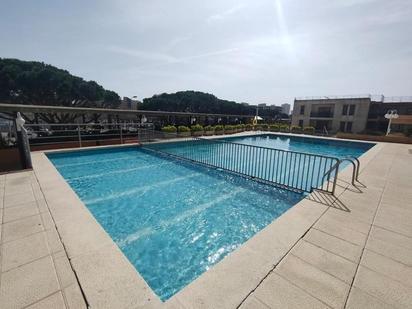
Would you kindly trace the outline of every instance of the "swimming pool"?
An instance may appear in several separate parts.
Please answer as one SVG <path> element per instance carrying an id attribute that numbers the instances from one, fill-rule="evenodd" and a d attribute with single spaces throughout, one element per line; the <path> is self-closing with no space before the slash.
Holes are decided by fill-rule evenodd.
<path id="1" fill-rule="evenodd" d="M 146 152 L 136 147 L 127 148 L 48 154 L 51 161 L 82 200 L 97 220 L 116 243 L 149 285 L 162 300 L 166 300 L 247 240 L 300 200 L 303 195 L 260 184 L 254 181 L 224 173 L 211 169 L 163 158 Z"/>
<path id="2" fill-rule="evenodd" d="M 116 243 L 153 290 L 162 300 L 166 300 L 203 273 L 262 229 L 303 198 L 302 194 L 280 189 L 214 169 L 168 158 L 134 146 L 126 147 L 47 154 L 50 160 L 82 200 L 97 220 Z M 357 156 L 366 151 L 354 147 L 350 153 Z M 265 136 L 251 138 L 253 142 L 267 141 Z M 172 143 L 166 143 L 162 147 L 177 147 Z M 249 137 L 243 137 L 242 142 L 250 142 Z M 338 149 L 341 145 L 327 146 Z M 310 142 L 306 147 L 310 148 Z"/>

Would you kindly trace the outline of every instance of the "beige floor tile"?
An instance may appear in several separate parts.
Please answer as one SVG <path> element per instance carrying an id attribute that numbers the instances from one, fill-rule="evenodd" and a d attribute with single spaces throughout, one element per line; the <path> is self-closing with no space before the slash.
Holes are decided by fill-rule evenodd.
<path id="1" fill-rule="evenodd" d="M 162 309 L 188 309 L 180 302 L 179 302 L 177 298 L 172 297 L 172 298 L 163 303 L 162 307 L 160 307 Z M 157 302 L 154 302 L 147 305 L 144 305 L 142 308 L 137 308 L 140 309 L 157 309 L 159 306 Z M 268 308 L 263 308 L 266 309 Z"/>
<path id="2" fill-rule="evenodd" d="M 65 288 L 64 288 L 63 292 L 67 303 L 68 309 L 87 309 L 87 307 L 84 299 L 79 287 L 77 283 L 72 285 Z M 115 305 L 114 307 L 116 308 L 120 308 Z M 100 307 L 95 307 L 98 308 Z"/>
<path id="3" fill-rule="evenodd" d="M 185 288 L 180 291 L 176 295 L 186 308 L 232 308 L 238 306 L 261 281 L 275 266 L 270 259 L 266 261 L 265 257 L 248 248 L 247 246 L 242 246 L 230 254 L 212 268 L 206 272 Z"/>
<path id="4" fill-rule="evenodd" d="M 51 257 L 46 257 L 7 272 L 1 274 L 0 298 L 0 302 L 2 305 L 2 309 L 13 308 L 21 308 L 34 303 L 59 290 L 59 287 Z"/>
<path id="5" fill-rule="evenodd" d="M 32 261 L 45 256 L 49 255 L 49 250 L 46 239 L 46 236 L 44 232 L 40 232 L 17 240 L 5 243 L 1 246 L 2 256 L 2 272 L 4 272 Z"/>
<path id="6" fill-rule="evenodd" d="M 79 216 L 73 220 L 60 221 L 57 225 L 58 231 L 67 251 L 69 258 L 90 252 L 111 244 L 114 244 L 110 238 L 97 222 L 96 222 L 89 213 L 83 216 Z"/>
<path id="7" fill-rule="evenodd" d="M 332 275 L 340 279 L 348 284 L 351 284 L 356 271 L 356 264 L 340 256 L 334 254 L 310 243 L 302 240 L 292 249 L 291 253 L 296 256 L 308 263 L 323 271 Z"/>
<path id="8" fill-rule="evenodd" d="M 362 248 L 353 244 L 330 235 L 315 229 L 311 229 L 305 236 L 304 239 L 309 242 L 326 250 L 343 257 L 348 259 L 353 262 L 358 263 L 361 255 Z"/>
<path id="9" fill-rule="evenodd" d="M 37 204 L 36 202 L 30 202 L 28 203 L 22 204 L 18 206 L 6 208 L 5 207 L 3 215 L 4 217 L 4 223 L 20 219 L 27 217 L 32 216 L 39 213 L 38 209 Z"/>
<path id="10" fill-rule="evenodd" d="M 400 234 L 402 234 L 408 237 L 412 237 L 412 224 L 409 223 L 411 222 L 405 222 L 404 220 L 400 221 L 396 218 L 391 216 L 384 217 L 380 216 L 377 216 L 374 222 L 374 225 L 382 228 L 396 232 Z"/>
<path id="11" fill-rule="evenodd" d="M 361 260 L 361 264 L 370 269 L 386 276 L 392 279 L 400 282 L 406 285 L 409 285 L 412 289 L 412 267 L 409 267 L 392 259 L 386 257 L 375 253 L 366 249 L 363 255 Z"/>
<path id="12" fill-rule="evenodd" d="M 66 254 L 64 251 L 60 251 L 62 252 L 56 253 L 53 257 L 54 263 L 61 287 L 64 288 L 70 285 L 77 283 L 76 278 L 72 269 L 70 263 Z"/>
<path id="13" fill-rule="evenodd" d="M 355 287 L 352 287 L 348 300 L 346 308 L 349 309 L 395 309 L 394 307 L 386 304 L 374 297 L 370 295 Z"/>
<path id="14" fill-rule="evenodd" d="M 75 257 L 71 261 L 73 267 L 76 272 L 83 290 L 87 296 L 87 299 L 91 307 L 98 308 L 132 308 L 144 305 L 151 300 L 156 300 L 157 298 L 149 287 L 136 271 L 130 263 L 114 244 L 100 249 L 92 253 Z"/>
<path id="15" fill-rule="evenodd" d="M 41 219 L 39 215 L 33 216 L 18 220 L 3 224 L 3 238 L 2 236 L 3 242 L 10 241 L 25 237 L 30 235 L 44 230 L 43 225 Z"/>
<path id="16" fill-rule="evenodd" d="M 312 308 L 314 309 L 329 308 L 328 306 L 299 288 L 289 282 L 275 273 L 272 273 L 265 279 L 252 295 L 258 300 L 264 303 L 271 308 L 286 308 L 291 309 Z M 248 308 L 254 308 L 253 306 Z"/>
<path id="17" fill-rule="evenodd" d="M 330 306 L 337 308 L 343 307 L 350 287 L 342 281 L 320 270 L 298 258 L 292 255 L 288 255 L 279 265 L 274 271 L 284 278 L 286 278 L 292 283 L 311 295 L 322 301 Z"/>
<path id="18" fill-rule="evenodd" d="M 412 289 L 385 276 L 377 273 L 362 266 L 360 266 L 356 277 L 354 282 L 354 286 L 360 289 L 386 303 L 394 306 L 400 308 L 412 308 Z"/>
<path id="19" fill-rule="evenodd" d="M 388 219 L 388 218 L 405 225 L 411 224 L 409 223 L 412 222 L 412 209 L 408 209 L 397 207 L 398 206 L 392 204 L 391 207 L 385 207 L 385 208 L 381 206 L 378 212 L 377 213 L 377 218 L 381 218 L 384 220 Z"/>
<path id="20" fill-rule="evenodd" d="M 369 238 L 369 239 L 365 247 L 370 250 L 385 256 L 391 258 L 408 266 L 412 268 L 412 250 L 402 247 L 383 241 L 373 238 Z"/>
<path id="21" fill-rule="evenodd" d="M 55 228 L 55 224 L 52 218 L 50 213 L 48 212 L 44 212 L 40 214 L 43 223 L 44 229 L 49 230 L 47 229 Z"/>
<path id="22" fill-rule="evenodd" d="M 270 309 L 271 307 L 268 306 L 264 304 L 253 296 L 249 296 L 242 304 L 239 308 L 242 309 Z M 277 307 L 272 307 L 272 308 L 276 308 Z"/>
<path id="23" fill-rule="evenodd" d="M 55 228 L 52 228 L 45 231 L 49 247 L 52 253 L 55 253 L 63 251 L 64 249 L 63 245 Z"/>
<path id="24" fill-rule="evenodd" d="M 63 297 L 61 293 L 62 292 L 59 292 L 49 296 L 42 300 L 26 308 L 27 309 L 64 309 L 66 308 Z"/>
<path id="25" fill-rule="evenodd" d="M 395 245 L 407 248 L 408 249 L 412 250 L 412 239 L 411 237 L 407 237 L 403 235 L 375 226 L 374 226 L 371 231 L 370 237 L 376 239 Z"/>
<path id="26" fill-rule="evenodd" d="M 357 218 L 356 214 L 352 212 L 341 211 L 341 210 L 330 209 L 324 214 L 320 220 L 321 221 L 327 220 L 332 224 L 340 225 L 364 234 L 368 234 L 372 224 L 364 222 L 361 218 Z"/>
<path id="27" fill-rule="evenodd" d="M 364 246 L 367 236 L 367 235 L 345 227 L 341 224 L 336 224 L 336 222 L 324 220 L 317 222 L 313 227 L 324 232 L 328 234 L 344 240 L 353 244 L 360 246 Z"/>
<path id="28" fill-rule="evenodd" d="M 4 198 L 4 207 L 11 207 L 19 205 L 24 204 L 31 202 L 35 202 L 35 198 L 32 192 L 22 192 L 24 193 L 19 193 L 11 195 L 6 195 Z"/>
<path id="29" fill-rule="evenodd" d="M 7 185 L 5 188 L 5 194 L 6 196 L 11 195 L 23 193 L 28 192 L 32 192 L 32 187 L 30 183 L 22 183 L 24 184 L 14 185 Z"/>
<path id="30" fill-rule="evenodd" d="M 45 199 L 41 198 L 43 199 L 37 199 L 37 205 L 40 213 L 47 212 L 49 212 L 49 210 L 47 205 Z"/>
<path id="31" fill-rule="evenodd" d="M 31 182 L 31 181 L 30 177 L 22 176 L 14 178 L 11 179 L 10 177 L 6 178 L 5 185 L 6 186 L 18 186 L 24 184 L 30 184 Z"/>

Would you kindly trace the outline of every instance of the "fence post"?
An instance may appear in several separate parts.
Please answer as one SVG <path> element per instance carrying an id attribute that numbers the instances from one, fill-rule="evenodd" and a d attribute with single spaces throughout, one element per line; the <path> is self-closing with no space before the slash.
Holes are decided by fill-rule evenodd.
<path id="1" fill-rule="evenodd" d="M 82 147 L 81 132 L 80 125 L 77 126 L 78 130 L 78 139 L 80 149 Z"/>
<path id="2" fill-rule="evenodd" d="M 122 127 L 121 123 L 119 126 L 120 126 L 120 144 L 123 144 Z"/>

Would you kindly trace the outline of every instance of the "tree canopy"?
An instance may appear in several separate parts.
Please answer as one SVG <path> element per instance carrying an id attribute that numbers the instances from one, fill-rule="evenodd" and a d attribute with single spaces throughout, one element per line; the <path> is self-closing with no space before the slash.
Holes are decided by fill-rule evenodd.
<path id="1" fill-rule="evenodd" d="M 226 100 L 220 99 L 211 94 L 197 91 L 182 91 L 170 94 L 164 93 L 159 95 L 155 95 L 150 98 L 143 99 L 143 104 L 138 108 L 145 110 L 156 110 L 169 111 L 188 112 L 209 113 L 224 114 L 249 115 L 254 115 L 256 112 L 256 106 L 253 106 Z M 259 115 L 264 116 L 273 117 L 280 114 L 280 112 L 276 110 L 266 109 L 259 109 Z"/>
<path id="2" fill-rule="evenodd" d="M 247 115 L 253 115 L 255 112 L 255 108 L 237 103 L 233 101 L 222 100 L 211 94 L 195 91 L 182 91 L 171 94 L 164 93 L 159 95 L 154 95 L 153 97 L 144 99 L 140 109 L 149 110 L 177 111 L 182 112 L 215 113 Z"/>
<path id="3" fill-rule="evenodd" d="M 28 61 L 24 61 L 16 59 L 5 59 L 0 58 L 0 102 L 21 104 L 71 106 L 96 107 L 105 107 L 116 108 L 120 103 L 120 98 L 118 94 L 112 91 L 106 90 L 94 81 L 86 81 L 82 78 L 71 75 L 68 71 L 60 69 L 42 62 Z"/>

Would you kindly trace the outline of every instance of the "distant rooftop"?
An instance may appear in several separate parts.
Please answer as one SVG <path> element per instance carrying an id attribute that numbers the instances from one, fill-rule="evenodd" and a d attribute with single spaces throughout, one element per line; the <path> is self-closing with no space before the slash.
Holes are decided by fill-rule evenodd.
<path id="1" fill-rule="evenodd" d="M 383 95 L 363 94 L 358 94 L 356 95 L 342 95 L 320 96 L 314 96 L 296 97 L 295 100 L 319 100 L 342 99 L 369 99 L 372 101 L 376 102 L 391 103 L 408 102 L 412 102 L 412 96 L 393 96 L 387 97 Z"/>

